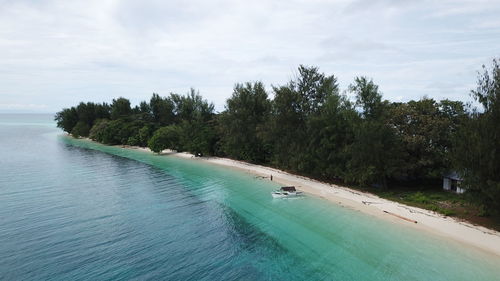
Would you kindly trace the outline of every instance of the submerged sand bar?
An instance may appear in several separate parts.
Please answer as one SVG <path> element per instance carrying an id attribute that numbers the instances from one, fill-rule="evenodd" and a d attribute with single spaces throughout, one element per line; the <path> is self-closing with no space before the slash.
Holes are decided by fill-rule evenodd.
<path id="1" fill-rule="evenodd" d="M 442 215 L 435 212 L 415 207 L 409 206 L 396 202 L 384 199 L 372 194 L 336 185 L 324 183 L 308 178 L 291 174 L 277 169 L 224 158 L 210 157 L 193 158 L 191 154 L 183 153 L 168 153 L 176 156 L 196 159 L 228 167 L 239 169 L 255 175 L 266 177 L 273 176 L 273 181 L 283 185 L 293 185 L 299 190 L 324 198 L 335 203 L 344 205 L 351 208 L 379 217 L 383 217 L 396 223 L 400 223 L 433 232 L 438 235 L 446 237 L 465 243 L 496 255 L 500 257 L 500 232 Z"/>
<path id="2" fill-rule="evenodd" d="M 225 158 L 213 157 L 196 157 L 188 153 L 180 153 L 164 150 L 163 154 L 206 162 L 244 171 L 251 174 L 265 178 L 272 176 L 274 181 L 281 185 L 294 186 L 299 190 L 325 199 L 338 204 L 387 220 L 419 229 L 428 231 L 445 238 L 454 240 L 500 257 L 500 232 L 443 215 L 432 211 L 406 205 L 396 202 L 381 198 L 373 194 L 352 189 L 332 184 L 325 183 L 305 177 L 291 174 L 277 169 Z M 146 148 L 129 147 L 146 151 L 151 151 Z"/>

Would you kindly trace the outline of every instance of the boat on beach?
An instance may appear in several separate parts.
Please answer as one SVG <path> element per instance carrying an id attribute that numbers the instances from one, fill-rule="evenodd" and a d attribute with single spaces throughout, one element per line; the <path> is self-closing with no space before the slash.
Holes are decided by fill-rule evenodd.
<path id="1" fill-rule="evenodd" d="M 293 186 L 284 186 L 277 190 L 272 192 L 273 199 L 274 198 L 282 198 L 295 197 L 299 196 L 303 194 L 303 192 L 297 191 L 295 187 Z"/>

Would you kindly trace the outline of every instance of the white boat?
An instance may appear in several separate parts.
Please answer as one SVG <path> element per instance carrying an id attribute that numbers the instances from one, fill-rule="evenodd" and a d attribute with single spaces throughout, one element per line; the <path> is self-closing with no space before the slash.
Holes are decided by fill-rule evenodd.
<path id="1" fill-rule="evenodd" d="M 282 187 L 278 190 L 272 192 L 273 199 L 274 198 L 281 198 L 296 197 L 302 195 L 303 192 L 297 191 L 294 186 L 286 186 Z"/>

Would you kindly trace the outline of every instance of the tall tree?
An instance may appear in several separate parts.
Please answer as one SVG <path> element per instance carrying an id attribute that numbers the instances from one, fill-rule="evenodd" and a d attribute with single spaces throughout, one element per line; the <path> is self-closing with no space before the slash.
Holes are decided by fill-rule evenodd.
<path id="1" fill-rule="evenodd" d="M 415 180 L 440 180 L 442 175 L 451 168 L 449 157 L 449 152 L 451 148 L 451 139 L 453 138 L 457 128 L 466 115 L 462 103 L 445 100 L 438 103 L 432 99 L 424 98 L 418 101 L 410 101 L 407 103 L 396 103 L 391 106 L 390 115 L 390 123 L 396 130 L 399 137 L 400 137 L 406 152 L 405 167 L 408 179 Z"/>
<path id="2" fill-rule="evenodd" d="M 117 119 L 124 118 L 128 117 L 132 115 L 132 111 L 131 107 L 130 102 L 128 99 L 121 97 L 117 99 L 113 99 L 113 101 L 111 105 L 111 119 L 115 120 Z"/>
<path id="3" fill-rule="evenodd" d="M 174 104 L 170 98 L 163 98 L 154 92 L 149 103 L 154 122 L 162 126 L 173 124 L 174 120 Z"/>
<path id="4" fill-rule="evenodd" d="M 244 84 L 236 84 L 232 96 L 226 101 L 226 109 L 221 115 L 219 119 L 219 129 L 221 133 L 222 150 L 229 156 L 234 158 L 258 163 L 262 163 L 268 160 L 270 152 L 261 135 L 262 128 L 269 117 L 271 109 L 271 103 L 265 90 L 264 85 L 260 82 L 252 83 L 248 82 Z"/>
<path id="5" fill-rule="evenodd" d="M 183 120 L 191 121 L 198 120 L 208 121 L 213 117 L 214 105 L 203 98 L 195 89 L 191 88 L 189 92 L 185 95 L 171 94 L 170 98 L 174 105 L 174 112 L 178 121 Z"/>
<path id="6" fill-rule="evenodd" d="M 75 127 L 79 120 L 78 114 L 75 107 L 70 107 L 72 108 L 66 108 L 61 111 L 56 113 L 54 119 L 57 123 L 57 127 L 58 127 L 64 130 L 65 132 L 70 133 L 74 127 Z"/>
<path id="7" fill-rule="evenodd" d="M 368 120 L 360 123 L 355 132 L 355 139 L 350 149 L 349 159 L 347 163 L 347 171 L 345 175 L 345 180 L 363 185 L 375 184 L 384 188 L 388 188 L 388 180 L 402 175 L 401 166 L 403 163 L 403 152 L 399 140 L 391 129 L 383 124 L 372 120 Z"/>
<path id="8" fill-rule="evenodd" d="M 269 132 L 268 136 L 269 140 L 273 147 L 274 153 L 273 161 L 276 165 L 286 169 L 289 169 L 308 174 L 314 173 L 316 160 L 313 156 L 317 147 L 317 141 L 312 141 L 313 135 L 319 134 L 320 126 L 315 126 L 314 122 L 322 113 L 323 108 L 331 96 L 338 95 L 338 87 L 336 79 L 333 75 L 329 76 L 319 72 L 318 68 L 314 67 L 306 67 L 301 65 L 298 70 L 298 76 L 286 85 L 273 88 L 275 95 L 272 113 L 268 128 Z"/>
<path id="9" fill-rule="evenodd" d="M 403 152 L 400 139 L 398 137 L 393 127 L 388 124 L 389 109 L 389 105 L 387 101 L 382 101 L 382 96 L 378 89 L 379 87 L 365 77 L 358 77 L 349 87 L 350 91 L 354 93 L 356 97 L 356 104 L 362 108 L 360 114 L 363 118 L 355 128 L 355 138 L 353 143 L 349 149 L 349 160 L 347 164 L 346 180 L 363 184 L 378 184 L 385 188 L 389 179 L 399 177 L 405 172 L 402 169 L 402 158 Z"/>
<path id="10" fill-rule="evenodd" d="M 380 117 L 379 115 L 383 114 L 382 104 L 383 106 L 382 96 L 378 89 L 378 85 L 374 84 L 373 80 L 369 79 L 363 76 L 361 77 L 356 77 L 354 83 L 349 86 L 349 92 L 355 93 L 356 99 L 356 105 L 362 107 L 362 117 L 367 118 L 375 119 Z"/>
<path id="11" fill-rule="evenodd" d="M 165 149 L 181 150 L 180 145 L 181 140 L 180 140 L 182 132 L 180 127 L 177 125 L 171 125 L 169 126 L 163 127 L 155 131 L 155 132 L 151 138 L 148 143 L 148 147 L 154 152 L 159 153 Z"/>
<path id="12" fill-rule="evenodd" d="M 310 118 L 308 127 L 311 134 L 309 134 L 309 149 L 308 153 L 312 159 L 314 169 L 310 173 L 314 176 L 329 180 L 338 180 L 344 178 L 346 171 L 346 165 L 349 159 L 348 148 L 354 140 L 354 128 L 359 122 L 359 117 L 352 104 L 345 96 L 341 96 L 337 93 L 328 98 L 319 115 Z"/>
<path id="13" fill-rule="evenodd" d="M 460 174 L 465 179 L 463 183 L 469 193 L 474 194 L 481 198 L 491 213 L 500 213 L 500 68 L 498 60 L 493 60 L 492 68 L 490 70 L 483 65 L 483 72 L 479 74 L 476 89 L 472 91 L 472 95 L 483 107 L 483 111 L 474 110 L 470 115 L 470 118 L 460 130 L 456 139 L 455 148 L 453 152 L 455 166 Z"/>
<path id="14" fill-rule="evenodd" d="M 211 122 L 214 116 L 214 105 L 203 98 L 198 92 L 193 89 L 191 89 L 189 93 L 183 96 L 175 94 L 171 94 L 170 98 L 173 102 L 176 121 L 182 131 L 180 139 L 182 143 L 182 149 L 197 154 L 208 154 L 212 152 L 216 137 L 215 134 L 215 130 L 213 122 Z"/>
<path id="15" fill-rule="evenodd" d="M 273 88 L 275 95 L 272 105 L 272 116 L 268 126 L 267 141 L 273 145 L 273 165 L 287 169 L 295 169 L 297 165 L 295 165 L 295 159 L 300 151 L 299 141 L 305 137 L 305 121 L 299 109 L 301 101 L 300 95 L 289 85 L 278 87 Z"/>
<path id="16" fill-rule="evenodd" d="M 298 67 L 299 74 L 296 80 L 290 83 L 294 89 L 298 92 L 301 98 L 300 110 L 306 115 L 319 112 L 321 108 L 325 103 L 330 95 L 338 92 L 338 87 L 336 78 L 333 76 L 327 76 L 323 73 L 320 73 L 318 67 L 308 67 L 301 65 Z"/>

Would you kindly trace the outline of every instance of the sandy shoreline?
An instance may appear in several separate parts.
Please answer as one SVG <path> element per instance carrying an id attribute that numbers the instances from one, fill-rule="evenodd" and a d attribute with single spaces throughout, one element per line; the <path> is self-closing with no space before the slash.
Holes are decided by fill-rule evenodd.
<path id="1" fill-rule="evenodd" d="M 178 157 L 189 158 L 195 161 L 202 161 L 243 171 L 257 176 L 266 177 L 273 176 L 273 180 L 281 185 L 293 185 L 300 191 L 326 199 L 333 203 L 342 205 L 389 221 L 418 229 L 427 231 L 445 238 L 454 240 L 500 257 L 500 232 L 442 215 L 432 211 L 410 206 L 384 199 L 372 194 L 336 185 L 321 182 L 301 176 L 295 175 L 276 169 L 225 158 L 213 157 L 196 157 L 188 153 L 179 153 L 166 150 L 162 154 Z M 136 149 L 151 152 L 148 148 L 123 146 L 121 147 Z"/>

